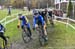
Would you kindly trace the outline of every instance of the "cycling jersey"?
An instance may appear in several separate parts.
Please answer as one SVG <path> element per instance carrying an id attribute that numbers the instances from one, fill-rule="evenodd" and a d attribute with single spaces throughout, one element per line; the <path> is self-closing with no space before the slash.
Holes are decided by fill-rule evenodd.
<path id="1" fill-rule="evenodd" d="M 40 15 L 37 17 L 34 16 L 33 19 L 33 26 L 34 28 L 36 24 L 40 25 L 40 23 L 43 27 L 44 25 L 45 24 L 42 16 Z"/>
<path id="2" fill-rule="evenodd" d="M 27 25 L 25 26 L 30 27 L 29 21 L 28 20 L 26 16 L 21 16 L 19 20 L 18 19 L 18 24 L 19 26 L 21 22 L 21 26 Z"/>
<path id="3" fill-rule="evenodd" d="M 0 33 L 4 33 L 4 28 L 2 24 L 0 24 Z"/>

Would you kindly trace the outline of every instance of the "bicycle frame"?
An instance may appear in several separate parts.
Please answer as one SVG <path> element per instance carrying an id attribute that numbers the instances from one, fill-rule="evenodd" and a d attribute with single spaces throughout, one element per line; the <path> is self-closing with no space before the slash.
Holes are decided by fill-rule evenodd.
<path id="1" fill-rule="evenodd" d="M 24 25 L 24 29 L 23 29 L 26 34 L 28 32 L 27 28 L 28 27 Z"/>

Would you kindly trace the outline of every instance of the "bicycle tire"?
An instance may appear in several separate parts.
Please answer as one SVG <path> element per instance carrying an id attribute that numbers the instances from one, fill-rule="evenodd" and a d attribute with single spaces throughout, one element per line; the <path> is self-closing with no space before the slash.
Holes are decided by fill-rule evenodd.
<path id="1" fill-rule="evenodd" d="M 44 46 L 45 44 L 45 39 L 43 37 L 39 37 L 40 46 Z"/>
<path id="2" fill-rule="evenodd" d="M 30 40 L 30 39 L 27 34 L 28 34 L 30 33 L 22 32 L 22 36 L 24 43 L 28 43 Z"/>
<path id="3" fill-rule="evenodd" d="M 39 29 L 40 27 L 39 32 L 39 41 L 41 46 L 44 46 L 45 44 L 45 39 L 43 31 L 44 33 L 44 31 L 40 25 Z"/>

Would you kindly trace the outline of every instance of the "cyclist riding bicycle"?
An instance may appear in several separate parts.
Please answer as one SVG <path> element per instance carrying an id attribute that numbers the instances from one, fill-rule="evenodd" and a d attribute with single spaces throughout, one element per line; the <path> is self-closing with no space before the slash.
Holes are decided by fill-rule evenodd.
<path id="1" fill-rule="evenodd" d="M 17 27 L 20 28 L 20 24 L 21 22 L 21 27 L 24 32 L 25 30 L 24 26 L 26 26 L 28 31 L 29 31 L 29 36 L 28 36 L 31 40 L 32 32 L 31 34 L 30 24 L 26 16 L 21 15 L 23 14 L 18 14 L 19 18 L 18 19 L 18 23 Z"/>
<path id="2" fill-rule="evenodd" d="M 45 13 L 45 11 L 41 11 L 39 14 L 43 17 L 44 21 L 46 22 L 45 16 L 46 18 Z"/>
<path id="3" fill-rule="evenodd" d="M 33 16 L 33 29 L 35 29 L 35 28 L 39 27 L 40 24 L 43 28 L 44 29 L 45 39 L 47 41 L 49 39 L 47 38 L 46 25 L 45 22 L 43 18 L 38 12 L 34 13 L 34 16 Z M 38 25 L 38 26 L 37 26 Z"/>
<path id="4" fill-rule="evenodd" d="M 5 46 L 7 46 L 7 40 L 5 36 L 4 35 L 5 30 L 4 26 L 0 23 L 0 36 L 5 42 Z"/>
<path id="5" fill-rule="evenodd" d="M 45 9 L 42 14 L 44 18 L 46 23 L 47 23 L 48 15 L 48 11 L 49 10 Z"/>

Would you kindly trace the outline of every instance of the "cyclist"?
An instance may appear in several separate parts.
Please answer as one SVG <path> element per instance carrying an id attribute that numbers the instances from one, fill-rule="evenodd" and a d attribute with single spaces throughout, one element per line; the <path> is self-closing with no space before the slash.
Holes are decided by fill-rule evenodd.
<path id="1" fill-rule="evenodd" d="M 29 35 L 28 36 L 31 40 L 32 38 L 31 37 L 32 35 L 30 27 L 30 24 L 26 16 L 21 15 L 23 14 L 18 14 L 19 18 L 18 19 L 18 23 L 17 27 L 20 28 L 20 24 L 21 22 L 21 27 L 23 31 L 25 31 L 24 26 L 27 26 L 27 30 L 29 31 Z"/>
<path id="2" fill-rule="evenodd" d="M 33 29 L 37 28 L 40 24 L 42 26 L 44 30 L 45 40 L 47 41 L 48 40 L 47 35 L 45 22 L 43 19 L 43 18 L 37 11 L 35 14 L 34 12 L 33 21 Z M 37 27 L 37 25 L 38 25 L 38 26 Z"/>
<path id="3" fill-rule="evenodd" d="M 7 40 L 5 36 L 4 35 L 5 30 L 4 26 L 0 23 L 0 36 L 5 42 L 5 46 L 7 46 Z"/>
<path id="4" fill-rule="evenodd" d="M 49 13 L 49 19 L 52 26 L 54 26 L 53 20 L 52 11 L 47 12 Z"/>
<path id="5" fill-rule="evenodd" d="M 41 14 L 45 22 L 46 22 L 46 18 L 44 17 L 46 17 L 45 12 L 46 11 L 42 11 Z"/>
<path id="6" fill-rule="evenodd" d="M 46 23 L 47 23 L 48 11 L 46 8 L 45 9 L 42 14 L 44 18 Z"/>
<path id="7" fill-rule="evenodd" d="M 9 5 L 8 10 L 8 15 L 11 15 L 11 7 Z"/>

